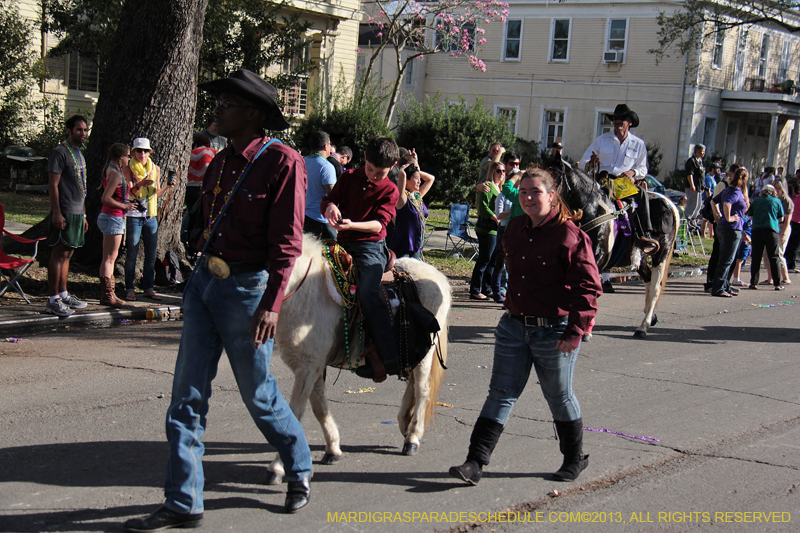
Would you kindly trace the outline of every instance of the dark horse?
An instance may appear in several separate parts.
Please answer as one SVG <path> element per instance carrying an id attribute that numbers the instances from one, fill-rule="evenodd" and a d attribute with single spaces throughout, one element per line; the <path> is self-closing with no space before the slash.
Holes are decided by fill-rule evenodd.
<path id="1" fill-rule="evenodd" d="M 643 321 L 634 334 L 638 338 L 646 338 L 648 327 L 656 325 L 657 319 L 654 311 L 666 283 L 666 279 L 679 224 L 679 212 L 671 201 L 661 194 L 648 192 L 653 230 L 652 237 L 659 242 L 659 248 L 652 256 L 652 266 L 647 263 L 647 258 L 634 234 L 617 219 L 623 215 L 623 208 L 616 206 L 597 181 L 576 168 L 572 168 L 558 159 L 543 161 L 543 167 L 552 173 L 558 184 L 558 192 L 572 210 L 584 210 L 580 225 L 592 240 L 596 262 L 600 271 L 616 266 L 632 266 L 636 268 L 646 287 L 646 296 Z M 629 219 L 635 218 L 627 211 Z"/>

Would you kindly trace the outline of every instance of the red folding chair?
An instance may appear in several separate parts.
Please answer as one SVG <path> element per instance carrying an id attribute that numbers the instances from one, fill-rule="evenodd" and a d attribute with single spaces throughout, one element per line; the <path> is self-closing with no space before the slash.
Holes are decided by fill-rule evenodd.
<path id="1" fill-rule="evenodd" d="M 32 256 L 28 259 L 11 256 L 5 253 L 0 244 L 0 282 L 2 282 L 2 287 L 0 287 L 0 297 L 2 297 L 9 288 L 12 288 L 23 297 L 28 304 L 31 303 L 18 283 L 17 279 L 23 275 L 30 267 L 34 263 L 36 255 L 38 251 L 38 242 L 47 238 L 27 239 L 11 233 L 4 228 L 5 222 L 5 212 L 4 205 L 0 203 L 0 235 L 4 234 L 16 241 L 25 244 L 34 243 L 34 251 Z"/>

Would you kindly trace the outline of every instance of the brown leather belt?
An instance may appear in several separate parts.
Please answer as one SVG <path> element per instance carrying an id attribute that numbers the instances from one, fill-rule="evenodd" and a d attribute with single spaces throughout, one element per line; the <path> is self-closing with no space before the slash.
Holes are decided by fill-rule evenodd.
<path id="1" fill-rule="evenodd" d="M 267 269 L 265 261 L 229 262 L 217 256 L 207 254 L 204 257 L 206 267 L 212 275 L 218 279 L 225 279 L 231 275 L 235 275 L 263 270 Z"/>
<path id="2" fill-rule="evenodd" d="M 526 326 L 531 327 L 537 326 L 539 327 L 560 325 L 568 322 L 568 316 L 547 317 L 525 316 L 508 314 L 514 319 L 522 323 Z"/>

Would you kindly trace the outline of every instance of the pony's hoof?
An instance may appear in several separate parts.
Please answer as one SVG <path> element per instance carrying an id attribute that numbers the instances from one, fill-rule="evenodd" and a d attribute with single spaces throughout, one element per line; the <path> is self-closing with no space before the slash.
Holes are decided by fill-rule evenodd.
<path id="1" fill-rule="evenodd" d="M 633 335 L 634 339 L 635 338 L 643 339 L 647 337 L 647 332 L 642 330 L 636 330 Z"/>
<path id="2" fill-rule="evenodd" d="M 320 464 L 325 465 L 334 465 L 338 463 L 341 459 L 342 455 L 337 455 L 325 453 L 321 459 Z"/>
<path id="3" fill-rule="evenodd" d="M 283 475 L 275 473 L 270 471 L 267 476 L 266 483 L 268 485 L 278 485 L 282 483 L 283 479 Z"/>
<path id="4" fill-rule="evenodd" d="M 656 314 L 653 314 L 650 324 L 651 327 L 656 325 L 658 323 L 658 319 Z"/>
<path id="5" fill-rule="evenodd" d="M 418 448 L 418 444 L 412 443 L 404 443 L 404 445 L 402 449 L 402 454 L 408 456 L 412 456 L 417 454 Z"/>

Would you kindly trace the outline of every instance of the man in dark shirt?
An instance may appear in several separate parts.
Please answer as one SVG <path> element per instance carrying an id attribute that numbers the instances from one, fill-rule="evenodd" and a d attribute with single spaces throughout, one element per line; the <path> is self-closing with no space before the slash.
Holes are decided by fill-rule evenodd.
<path id="1" fill-rule="evenodd" d="M 211 240 L 184 290 L 184 325 L 173 382 L 172 401 L 167 414 L 167 436 L 170 448 L 164 506 L 148 517 L 126 521 L 126 530 L 151 531 L 179 527 L 197 527 L 202 523 L 204 474 L 202 466 L 203 444 L 199 441 L 204 432 L 212 381 L 224 346 L 242 397 L 258 428 L 281 457 L 289 485 L 284 510 L 291 514 L 307 504 L 310 498 L 311 456 L 302 427 L 278 389 L 275 379 L 269 372 L 275 332 L 284 292 L 296 258 L 301 254 L 306 181 L 305 162 L 295 150 L 270 141 L 263 130 L 280 131 L 289 127 L 275 103 L 276 89 L 253 73 L 243 69 L 233 73 L 230 78 L 204 83 L 199 87 L 219 97 L 215 117 L 219 130 L 231 143 L 214 158 L 203 180 L 203 213 L 207 226 L 197 248 Z M 220 220 L 220 213 L 228 201 L 231 205 Z"/>
<path id="2" fill-rule="evenodd" d="M 399 158 L 399 150 L 394 140 L 387 137 L 375 137 L 369 143 L 365 152 L 366 166 L 343 173 L 330 193 L 322 200 L 320 210 L 333 228 L 338 231 L 338 241 L 354 259 L 357 268 L 359 299 L 365 320 L 380 355 L 385 372 L 365 366 L 359 367 L 356 372 L 363 377 L 369 377 L 378 382 L 383 381 L 387 374 L 397 375 L 401 371 L 397 346 L 390 318 L 379 295 L 381 278 L 389 255 L 386 243 L 386 226 L 395 215 L 399 192 L 396 185 L 386 177 Z"/>
<path id="3" fill-rule="evenodd" d="M 705 154 L 705 146 L 701 144 L 696 144 L 693 152 L 693 156 L 688 159 L 685 164 L 685 191 L 687 198 L 687 204 L 685 210 L 685 214 L 687 221 L 694 222 L 698 215 L 702 206 L 701 198 L 702 190 L 705 178 L 705 170 L 703 162 L 703 158 Z"/>

